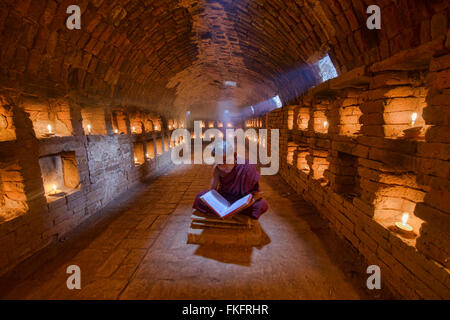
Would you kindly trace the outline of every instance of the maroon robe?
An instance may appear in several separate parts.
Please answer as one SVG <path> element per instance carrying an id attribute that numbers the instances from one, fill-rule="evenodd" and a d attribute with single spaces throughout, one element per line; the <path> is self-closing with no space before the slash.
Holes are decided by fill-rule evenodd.
<path id="1" fill-rule="evenodd" d="M 259 184 L 260 175 L 253 164 L 249 164 L 247 159 L 244 164 L 236 164 L 231 172 L 222 177 L 219 178 L 219 187 L 217 191 L 226 199 L 231 203 L 232 203 L 250 193 L 260 191 Z M 242 214 L 247 215 L 254 219 L 258 219 L 262 214 L 268 210 L 268 204 L 263 198 L 256 201 L 249 207 L 239 213 Z M 210 190 L 206 190 L 198 193 L 193 204 L 193 208 L 205 213 L 210 213 L 215 215 L 209 207 L 204 204 L 200 197 Z M 220 170 L 216 168 L 215 170 Z"/>

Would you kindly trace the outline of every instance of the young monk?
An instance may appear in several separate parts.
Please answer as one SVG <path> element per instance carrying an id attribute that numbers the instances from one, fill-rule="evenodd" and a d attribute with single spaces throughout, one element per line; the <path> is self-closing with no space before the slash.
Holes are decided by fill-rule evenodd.
<path id="1" fill-rule="evenodd" d="M 223 159 L 223 164 L 214 164 L 214 171 L 211 183 L 211 190 L 216 190 L 228 201 L 232 203 L 250 193 L 253 194 L 254 201 L 249 207 L 238 213 L 249 216 L 254 219 L 258 219 L 262 214 L 268 210 L 268 205 L 266 201 L 260 197 L 259 181 L 260 175 L 257 171 L 254 164 L 250 164 L 246 158 L 245 164 L 237 164 L 237 156 L 234 152 L 234 163 L 230 164 L 225 163 L 226 159 L 227 148 L 231 148 L 225 142 L 213 150 L 213 156 L 219 147 L 222 149 Z M 198 193 L 193 204 L 193 208 L 199 210 L 200 212 L 214 214 L 208 206 L 199 198 L 210 190 L 206 190 Z"/>

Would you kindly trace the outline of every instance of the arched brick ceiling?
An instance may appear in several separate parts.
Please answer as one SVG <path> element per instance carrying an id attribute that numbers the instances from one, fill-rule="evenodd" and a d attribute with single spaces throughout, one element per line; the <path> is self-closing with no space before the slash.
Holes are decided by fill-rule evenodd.
<path id="1" fill-rule="evenodd" d="M 77 94 L 106 103 L 146 107 L 160 113 L 173 114 L 190 110 L 193 117 L 220 116 L 225 108 L 236 111 L 243 107 L 260 102 L 278 93 L 284 101 L 290 100 L 303 91 L 317 83 L 317 71 L 310 65 L 327 51 L 340 72 L 385 58 L 403 49 L 422 43 L 421 23 L 443 6 L 448 6 L 448 1 L 434 0 L 380 0 L 367 2 L 360 0 L 201 0 L 83 0 L 4 0 L 0 3 L 1 87 L 53 95 Z M 383 27 L 381 31 L 370 31 L 365 26 L 367 17 L 366 10 L 368 4 L 377 4 L 382 7 Z M 65 27 L 67 6 L 78 4 L 82 10 L 82 30 L 69 30 Z M 225 87 L 223 81 L 235 81 L 238 87 Z"/>

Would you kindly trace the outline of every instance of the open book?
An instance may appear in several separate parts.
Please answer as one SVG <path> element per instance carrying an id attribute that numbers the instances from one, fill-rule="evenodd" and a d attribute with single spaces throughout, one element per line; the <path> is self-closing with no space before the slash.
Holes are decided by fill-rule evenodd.
<path id="1" fill-rule="evenodd" d="M 251 193 L 243 197 L 231 204 L 215 190 L 211 190 L 199 198 L 210 208 L 210 209 L 223 219 L 224 218 L 230 216 L 239 212 L 245 209 L 251 202 L 253 197 Z"/>

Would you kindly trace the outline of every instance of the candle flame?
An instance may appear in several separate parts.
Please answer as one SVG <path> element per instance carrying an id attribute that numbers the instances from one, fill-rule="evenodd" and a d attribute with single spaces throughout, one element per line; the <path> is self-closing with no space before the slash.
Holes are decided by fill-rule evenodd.
<path id="1" fill-rule="evenodd" d="M 47 128 L 48 128 L 48 132 L 51 133 L 52 133 L 52 126 L 49 124 Z"/>
<path id="2" fill-rule="evenodd" d="M 411 117 L 411 121 L 412 125 L 414 125 L 417 119 L 418 115 L 415 111 L 414 113 L 412 113 Z"/>
<path id="3" fill-rule="evenodd" d="M 403 213 L 402 218 L 402 224 L 405 225 L 407 224 L 409 218 L 409 214 L 407 213 Z"/>
<path id="4" fill-rule="evenodd" d="M 323 123 L 324 128 L 327 128 L 328 124 L 328 121 L 325 120 Z"/>
<path id="5" fill-rule="evenodd" d="M 138 161 L 138 158 L 136 157 L 135 156 L 134 160 L 137 164 Z"/>
<path id="6" fill-rule="evenodd" d="M 116 135 L 118 133 L 118 129 L 115 129 L 114 132 Z"/>
<path id="7" fill-rule="evenodd" d="M 87 128 L 89 133 L 91 133 L 91 125 L 89 124 L 88 123 Z"/>

